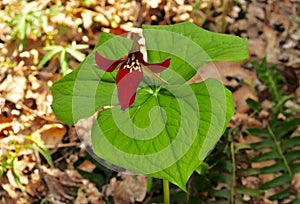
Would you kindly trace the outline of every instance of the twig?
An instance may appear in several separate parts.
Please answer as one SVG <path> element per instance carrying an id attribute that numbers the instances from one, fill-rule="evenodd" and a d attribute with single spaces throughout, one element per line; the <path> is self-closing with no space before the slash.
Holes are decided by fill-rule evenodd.
<path id="1" fill-rule="evenodd" d="M 80 143 L 72 142 L 74 143 L 63 143 L 56 145 L 44 145 L 47 149 L 60 148 L 67 147 L 78 146 L 82 144 Z"/>
<path id="2" fill-rule="evenodd" d="M 22 103 L 19 103 L 21 104 L 17 104 L 19 105 L 25 110 L 29 112 L 34 115 L 34 116 L 39 117 L 47 121 L 53 122 L 57 122 L 56 123 L 60 121 L 57 120 L 47 116 L 39 115 L 32 109 Z"/>
<path id="3" fill-rule="evenodd" d="M 49 190 L 48 184 L 47 183 L 43 172 L 41 168 L 41 163 L 39 153 L 35 148 L 33 148 L 35 160 L 36 160 L 36 168 L 38 169 L 40 177 L 40 182 L 42 182 L 45 187 L 45 188 Z M 38 199 L 42 199 L 42 196 L 41 198 L 37 192 L 36 195 L 40 198 Z M 33 145 L 35 145 L 34 143 Z"/>

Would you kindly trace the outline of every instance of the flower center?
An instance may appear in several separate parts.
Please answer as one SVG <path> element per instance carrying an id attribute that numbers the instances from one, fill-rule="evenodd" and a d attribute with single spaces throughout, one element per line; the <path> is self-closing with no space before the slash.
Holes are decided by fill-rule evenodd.
<path id="1" fill-rule="evenodd" d="M 124 67 L 122 68 L 125 69 L 130 69 L 130 72 L 131 74 L 134 69 L 136 72 L 136 70 L 141 72 L 141 66 L 138 59 L 136 58 L 134 54 L 130 54 Z"/>

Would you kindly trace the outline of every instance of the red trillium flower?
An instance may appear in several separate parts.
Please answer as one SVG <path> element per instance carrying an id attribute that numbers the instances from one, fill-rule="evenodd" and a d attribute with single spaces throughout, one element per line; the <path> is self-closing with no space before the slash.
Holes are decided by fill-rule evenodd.
<path id="1" fill-rule="evenodd" d="M 118 68 L 119 68 L 116 78 L 116 82 L 118 93 L 118 99 L 122 110 L 126 110 L 130 106 L 132 105 L 135 99 L 137 87 L 143 78 L 143 71 L 149 70 L 154 73 L 158 73 L 164 70 L 169 67 L 170 63 L 170 58 L 162 62 L 158 63 L 150 64 L 144 61 L 143 54 L 140 51 L 134 52 L 127 54 L 129 55 L 118 60 L 114 60 L 108 59 L 102 56 L 96 52 L 95 55 L 95 59 L 98 67 L 107 72 L 111 72 Z"/>

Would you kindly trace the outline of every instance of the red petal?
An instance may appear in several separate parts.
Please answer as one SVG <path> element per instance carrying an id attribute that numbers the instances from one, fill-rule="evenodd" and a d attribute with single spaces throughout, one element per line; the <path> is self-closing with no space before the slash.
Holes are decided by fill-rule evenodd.
<path id="1" fill-rule="evenodd" d="M 126 60 L 126 59 L 123 58 L 119 60 L 114 60 L 108 59 L 102 56 L 96 52 L 95 53 L 95 60 L 97 64 L 98 67 L 107 72 L 111 72 L 115 70 L 120 63 Z"/>
<path id="2" fill-rule="evenodd" d="M 168 59 L 164 61 L 159 63 L 155 63 L 151 64 L 144 61 L 143 56 L 144 55 L 140 52 L 137 52 L 136 51 L 135 56 L 139 61 L 142 64 L 146 66 L 148 67 L 146 68 L 149 68 L 152 72 L 157 73 L 164 71 L 165 69 L 169 67 L 170 63 L 170 60 L 172 59 L 168 58 Z"/>
<path id="3" fill-rule="evenodd" d="M 149 64 L 149 63 L 144 64 L 146 67 L 147 65 L 147 69 L 148 67 L 152 72 L 157 73 L 161 72 L 168 68 L 170 64 L 170 60 L 171 60 L 169 57 L 168 59 L 162 62 L 158 63 Z"/>
<path id="4" fill-rule="evenodd" d="M 133 70 L 130 74 L 130 69 L 126 68 L 120 68 L 116 77 L 116 80 L 118 92 L 118 97 L 122 110 L 126 110 L 130 105 L 132 105 L 135 99 L 136 94 L 136 90 L 139 84 L 143 78 L 143 74 L 141 71 Z"/>

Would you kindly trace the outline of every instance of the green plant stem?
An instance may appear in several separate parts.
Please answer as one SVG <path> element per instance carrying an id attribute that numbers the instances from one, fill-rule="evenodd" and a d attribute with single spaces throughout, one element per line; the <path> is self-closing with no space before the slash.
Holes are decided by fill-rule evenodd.
<path id="1" fill-rule="evenodd" d="M 165 179 L 164 178 L 163 183 L 164 198 L 164 204 L 170 204 L 170 196 L 169 185 L 169 181 Z"/>
<path id="2" fill-rule="evenodd" d="M 147 184 L 147 193 L 150 193 L 152 187 L 153 179 L 152 177 L 148 177 L 147 181 L 148 179 Z"/>
<path id="3" fill-rule="evenodd" d="M 232 137 L 232 133 L 229 134 L 230 143 L 231 141 L 230 146 L 231 153 L 232 165 L 232 181 L 230 195 L 230 203 L 233 204 L 235 203 L 234 195 L 235 193 L 235 184 L 236 176 L 235 178 L 236 172 L 236 164 L 235 155 L 234 142 Z"/>
<path id="4" fill-rule="evenodd" d="M 189 199 L 190 200 L 191 191 L 192 185 L 191 186 L 192 181 L 191 183 L 192 177 L 188 182 L 187 192 L 186 203 L 189 204 L 190 203 Z"/>
<path id="5" fill-rule="evenodd" d="M 292 172 L 286 159 L 286 158 L 283 153 L 279 143 L 277 140 L 275 135 L 268 122 L 267 124 L 267 128 L 273 140 L 276 145 L 277 150 L 279 154 L 282 159 L 287 170 L 290 177 L 292 177 Z"/>

